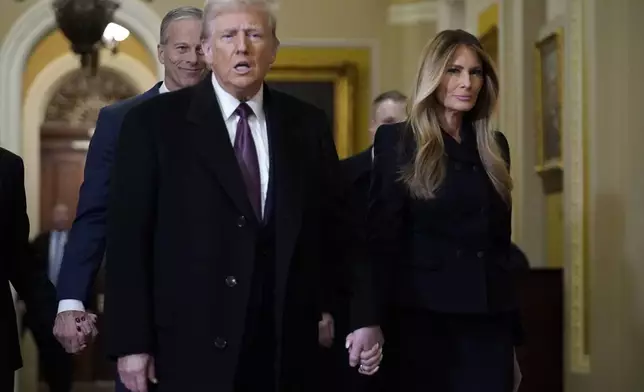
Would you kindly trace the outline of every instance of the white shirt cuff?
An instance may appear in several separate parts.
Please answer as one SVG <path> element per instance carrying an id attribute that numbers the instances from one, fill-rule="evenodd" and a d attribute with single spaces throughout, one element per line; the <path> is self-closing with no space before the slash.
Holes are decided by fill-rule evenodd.
<path id="1" fill-rule="evenodd" d="M 79 311 L 84 312 L 85 310 L 84 306 L 82 302 L 82 301 L 71 299 L 64 299 L 59 302 L 58 309 L 58 313 L 64 312 L 67 311 Z"/>

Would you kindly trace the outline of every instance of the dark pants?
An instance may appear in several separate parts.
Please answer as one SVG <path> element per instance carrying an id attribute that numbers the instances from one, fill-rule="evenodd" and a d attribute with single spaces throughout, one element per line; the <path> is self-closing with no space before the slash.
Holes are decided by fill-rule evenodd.
<path id="1" fill-rule="evenodd" d="M 31 331 L 38 349 L 40 366 L 42 372 L 51 392 L 70 392 L 72 386 L 73 364 L 71 355 L 67 353 L 53 335 L 52 327 L 40 325 L 39 323 L 32 322 L 28 312 L 24 317 L 25 322 L 24 326 Z"/>
<path id="2" fill-rule="evenodd" d="M 253 285 L 248 306 L 241 351 L 237 366 L 235 378 L 235 392 L 273 392 L 276 388 L 276 349 L 275 344 L 276 340 L 274 310 L 274 269 L 274 260 L 270 257 L 259 257 L 253 275 Z M 258 251 L 258 254 L 272 254 L 272 252 L 264 252 Z"/>
<path id="3" fill-rule="evenodd" d="M 320 355 L 322 370 L 321 386 L 320 390 L 325 391 L 337 392 L 348 391 L 354 392 L 368 391 L 367 387 L 370 380 L 370 376 L 365 376 L 358 373 L 357 367 L 353 368 L 349 365 L 349 354 L 345 346 L 345 342 L 346 336 L 350 333 L 349 320 L 349 298 L 342 302 L 347 306 L 340 307 L 332 313 L 334 318 L 335 336 L 333 346 L 329 348 L 320 348 Z"/>
<path id="4" fill-rule="evenodd" d="M 248 317 L 253 322 L 247 323 L 246 330 L 247 331 L 242 350 L 237 367 L 237 372 L 235 378 L 235 392 L 271 392 L 275 390 L 275 364 L 276 362 L 275 337 L 272 319 L 271 309 L 264 309 L 255 317 Z"/>
<path id="5" fill-rule="evenodd" d="M 394 392 L 398 391 L 485 392 L 511 392 L 513 384 L 514 336 L 515 319 L 513 314 L 485 315 L 450 315 L 423 310 L 403 309 L 396 309 L 389 318 L 384 331 L 386 342 L 384 346 L 384 357 L 377 380 L 380 391 Z"/>

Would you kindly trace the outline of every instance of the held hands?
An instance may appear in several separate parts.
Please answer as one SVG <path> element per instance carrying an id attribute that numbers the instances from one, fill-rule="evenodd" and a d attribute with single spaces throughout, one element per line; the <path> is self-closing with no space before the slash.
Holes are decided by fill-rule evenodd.
<path id="1" fill-rule="evenodd" d="M 358 329 L 347 336 L 345 346 L 349 352 L 349 360 L 351 368 L 359 365 L 358 372 L 364 375 L 374 375 L 378 370 L 383 357 L 382 349 L 384 342 L 382 331 L 378 326 L 372 326 Z"/>
<path id="2" fill-rule="evenodd" d="M 120 379 L 124 385 L 129 391 L 136 392 L 148 392 L 148 381 L 155 384 L 159 383 L 155 374 L 154 358 L 147 354 L 135 354 L 118 358 L 117 367 Z"/>
<path id="3" fill-rule="evenodd" d="M 97 315 L 81 311 L 65 311 L 60 313 L 56 317 L 53 332 L 54 335 L 66 351 L 73 354 L 78 353 L 86 347 L 88 342 L 92 340 L 98 333 L 98 331 L 95 326 Z"/>

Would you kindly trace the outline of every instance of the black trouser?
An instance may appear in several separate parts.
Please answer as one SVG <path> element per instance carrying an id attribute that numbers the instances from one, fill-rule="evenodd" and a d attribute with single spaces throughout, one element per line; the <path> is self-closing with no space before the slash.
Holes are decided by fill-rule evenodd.
<path id="1" fill-rule="evenodd" d="M 70 392 L 72 387 L 73 364 L 71 355 L 67 353 L 53 335 L 53 327 L 44 326 L 31 321 L 28 312 L 24 319 L 24 326 L 31 331 L 38 349 L 40 368 L 48 385 L 51 392 Z"/>
<path id="2" fill-rule="evenodd" d="M 515 318 L 511 312 L 495 315 L 453 315 L 415 309 L 395 309 L 389 317 L 384 330 L 386 342 L 384 348 L 385 353 L 378 378 L 379 390 L 390 392 L 404 391 L 479 392 L 511 392 L 513 384 L 513 362 Z"/>
<path id="3" fill-rule="evenodd" d="M 321 383 L 323 387 L 319 390 L 336 392 L 349 391 L 368 391 L 367 387 L 370 380 L 370 376 L 365 376 L 358 373 L 357 367 L 353 368 L 349 365 L 349 354 L 345 346 L 345 339 L 350 332 L 349 300 L 347 297 L 332 313 L 334 318 L 335 334 L 335 339 L 331 348 L 320 347 L 321 354 L 322 374 Z"/>
<path id="4" fill-rule="evenodd" d="M 275 354 L 275 338 L 272 313 L 272 306 L 268 305 L 257 309 L 250 309 L 255 314 L 250 314 L 247 317 L 246 333 L 243 342 L 243 347 L 241 351 L 237 367 L 237 373 L 235 379 L 235 392 L 272 392 L 275 388 L 275 363 L 276 359 Z"/>

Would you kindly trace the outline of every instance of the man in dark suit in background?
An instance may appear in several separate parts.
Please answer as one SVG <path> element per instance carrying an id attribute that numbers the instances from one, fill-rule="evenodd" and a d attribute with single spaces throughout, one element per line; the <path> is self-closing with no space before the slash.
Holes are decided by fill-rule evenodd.
<path id="1" fill-rule="evenodd" d="M 117 141 L 124 116 L 131 108 L 144 101 L 160 94 L 193 85 L 203 78 L 205 71 L 200 41 L 202 10 L 192 7 L 179 7 L 168 12 L 162 22 L 160 30 L 160 43 L 158 47 L 158 57 L 165 70 L 164 81 L 159 83 L 143 94 L 104 108 L 100 111 L 96 127 L 87 156 L 84 181 L 80 191 L 76 218 L 71 229 L 57 284 L 59 303 L 58 312 L 54 332 L 68 352 L 78 352 L 85 346 L 88 337 L 78 336 L 76 329 L 78 323 L 82 324 L 91 323 L 91 319 L 86 312 L 85 305 L 89 299 L 90 291 L 104 257 L 106 238 L 106 215 L 110 173 L 113 163 Z"/>
<path id="2" fill-rule="evenodd" d="M 326 307 L 327 282 L 319 281 L 321 266 L 334 262 L 352 249 L 334 237 L 338 232 L 360 234 L 342 220 L 351 220 L 352 212 L 345 209 L 339 182 L 338 161 L 330 127 L 323 111 L 291 96 L 268 88 L 263 81 L 277 54 L 276 18 L 268 0 L 209 0 L 204 11 L 204 53 L 214 72 L 199 85 L 148 100 L 129 111 L 124 121 L 115 166 L 109 208 L 105 311 L 108 354 L 118 359 L 118 370 L 126 386 L 134 391 L 147 391 L 147 379 L 158 380 L 157 392 L 175 391 L 262 392 L 315 391 L 319 386 L 317 323 Z M 351 347 L 354 364 L 360 361 L 363 373 L 376 371 L 381 357 L 375 344 L 382 342 L 377 320 L 364 296 L 356 296 Z M 356 262 L 360 262 L 359 254 L 351 254 Z M 156 374 L 149 374 L 153 363 Z"/>
<path id="3" fill-rule="evenodd" d="M 372 116 L 369 130 L 372 142 L 378 127 L 383 124 L 389 124 L 404 121 L 407 116 L 406 111 L 406 96 L 395 90 L 390 90 L 379 95 L 372 103 Z M 348 184 L 352 186 L 364 203 L 366 210 L 366 202 L 369 188 L 371 167 L 373 156 L 373 150 L 371 145 L 370 147 L 354 156 L 346 159 L 341 162 L 342 171 Z"/>
<path id="4" fill-rule="evenodd" d="M 341 359 L 345 353 L 343 337 L 349 332 L 349 302 L 351 287 L 345 287 L 350 283 L 337 279 L 337 299 L 333 306 L 332 312 L 324 313 L 318 327 L 320 345 L 324 347 L 323 352 L 323 366 L 328 374 L 323 381 L 325 390 L 358 390 L 365 389 L 366 383 L 358 374 Z M 359 201 L 358 208 L 360 219 L 364 219 L 366 212 L 373 152 L 371 146 L 366 150 L 340 162 L 342 173 L 347 191 L 352 192 Z M 398 91 L 391 90 L 378 95 L 373 101 L 371 111 L 371 120 L 369 130 L 372 142 L 378 127 L 383 124 L 400 122 L 406 118 L 406 97 Z M 337 272 L 327 273 L 331 275 L 338 275 Z"/>
<path id="5" fill-rule="evenodd" d="M 56 312 L 56 292 L 44 271 L 35 265 L 29 255 L 28 247 L 29 223 L 26 208 L 26 201 L 24 183 L 24 167 L 21 158 L 0 147 L 0 294 L 0 303 L 0 391 L 14 391 L 14 372 L 22 366 L 19 338 L 17 328 L 13 298 L 10 283 L 32 312 L 32 320 L 40 328 L 51 328 Z"/>
<path id="6" fill-rule="evenodd" d="M 56 340 L 52 333 L 51 325 L 47 325 L 43 328 L 34 319 L 34 309 L 27 308 L 23 324 L 26 330 L 30 328 L 37 346 L 40 360 L 40 367 L 51 392 L 70 392 L 72 385 L 72 359 Z M 53 285 L 56 287 L 68 234 L 70 220 L 68 207 L 63 204 L 57 204 L 52 211 L 52 230 L 41 233 L 32 241 L 31 252 L 35 265 L 48 276 Z"/>

